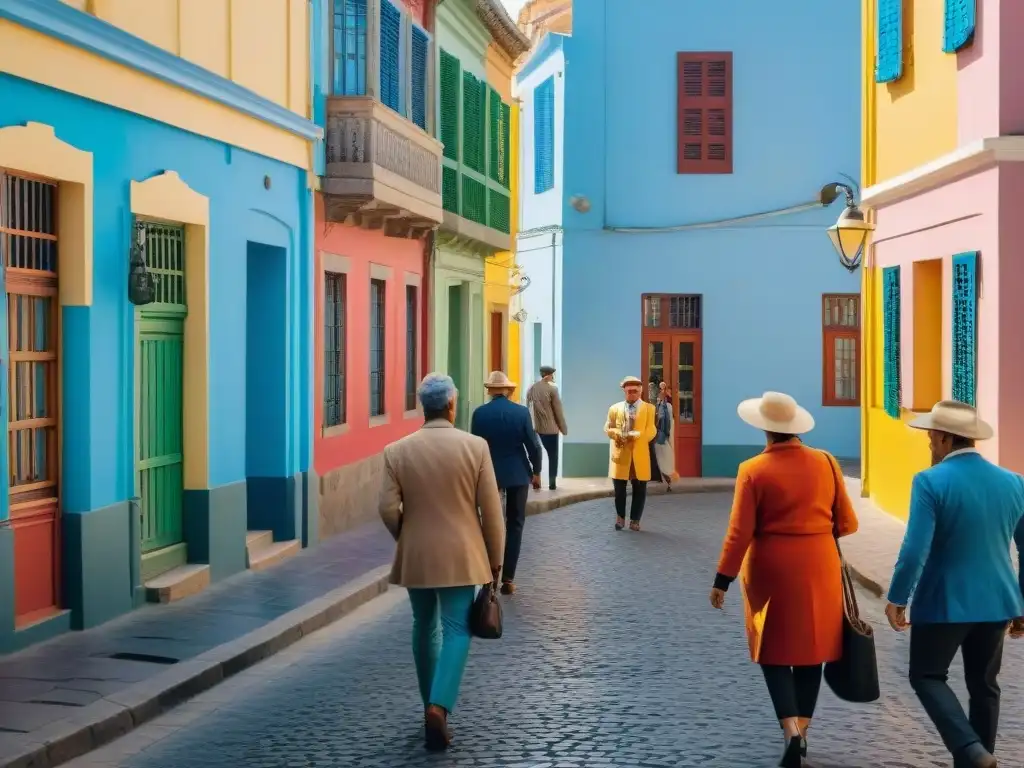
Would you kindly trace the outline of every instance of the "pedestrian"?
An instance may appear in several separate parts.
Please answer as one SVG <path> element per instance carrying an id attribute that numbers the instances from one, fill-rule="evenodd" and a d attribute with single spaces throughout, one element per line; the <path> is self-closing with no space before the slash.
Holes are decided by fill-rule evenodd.
<path id="1" fill-rule="evenodd" d="M 568 435 L 558 388 L 553 381 L 556 369 L 550 366 L 541 366 L 539 370 L 541 378 L 531 386 L 527 393 L 527 404 L 531 411 L 535 430 L 539 437 L 547 456 L 548 466 L 549 490 L 556 490 L 556 481 L 559 465 L 559 435 Z"/>
<path id="2" fill-rule="evenodd" d="M 625 526 L 625 517 L 627 482 L 631 485 L 632 495 L 630 510 L 630 530 L 639 531 L 646 498 L 647 483 L 651 478 L 651 442 L 656 436 L 656 415 L 654 406 L 641 400 L 643 383 L 636 376 L 627 376 L 620 383 L 626 398 L 610 407 L 604 430 L 610 441 L 609 475 L 613 480 L 616 514 L 615 531 L 622 531 Z"/>
<path id="3" fill-rule="evenodd" d="M 667 484 L 667 491 L 671 492 L 671 483 L 679 477 L 675 469 L 674 450 L 674 415 L 671 390 L 663 380 L 659 384 L 656 407 L 656 425 L 657 433 L 654 445 L 656 464 L 659 475 L 659 480 Z"/>
<path id="4" fill-rule="evenodd" d="M 508 399 L 517 386 L 502 371 L 493 371 L 483 385 L 492 400 L 474 410 L 471 419 L 471 432 L 486 441 L 494 469 L 498 487 L 504 495 L 506 530 L 501 592 L 509 596 L 515 592 L 515 578 L 524 528 L 529 487 L 540 489 L 541 448 L 527 408 Z"/>
<path id="5" fill-rule="evenodd" d="M 451 741 L 447 718 L 454 709 L 470 646 L 469 615 L 478 587 L 497 579 L 501 569 L 505 535 L 499 492 L 486 441 L 454 428 L 458 394 L 451 377 L 432 372 L 423 379 L 417 391 L 425 422 L 420 430 L 386 447 L 379 511 L 384 523 L 397 542 L 390 582 L 407 588 L 413 615 L 413 653 L 424 710 L 426 747 L 432 750 L 445 750 Z"/>
<path id="6" fill-rule="evenodd" d="M 1010 551 L 1010 539 L 1016 540 L 1019 559 L 1024 549 L 1024 477 L 989 462 L 975 448 L 976 441 L 992 438 L 993 430 L 968 404 L 942 400 L 928 412 L 911 421 L 908 426 L 928 432 L 932 466 L 916 474 L 912 483 L 908 525 L 889 588 L 886 615 L 893 629 L 901 632 L 911 627 L 909 671 L 911 685 L 959 768 L 990 768 L 998 765 L 994 755 L 1000 705 L 999 675 L 1006 633 L 1015 638 L 1024 636 L 1024 568 L 1020 568 L 1021 581 L 1015 576 Z M 968 717 L 947 682 L 949 667 L 960 650 L 970 702 Z M 910 602 L 911 622 L 905 615 Z"/>
<path id="7" fill-rule="evenodd" d="M 807 734 L 816 706 L 825 663 L 841 659 L 844 612 L 841 564 L 836 539 L 855 532 L 859 524 L 836 461 L 829 453 L 806 446 L 798 436 L 813 430 L 814 418 L 789 395 L 769 391 L 760 398 L 743 401 L 737 408 L 742 421 L 766 432 L 766 449 L 738 467 L 732 510 L 709 600 L 714 608 L 722 609 L 728 587 L 739 576 L 743 590 L 746 630 L 751 660 L 760 665 L 786 743 L 780 765 L 784 768 L 799 768 L 807 750 Z"/>

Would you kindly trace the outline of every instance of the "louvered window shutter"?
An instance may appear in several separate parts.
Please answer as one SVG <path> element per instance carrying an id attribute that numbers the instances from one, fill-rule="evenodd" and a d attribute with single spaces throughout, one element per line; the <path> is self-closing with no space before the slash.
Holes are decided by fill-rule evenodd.
<path id="1" fill-rule="evenodd" d="M 400 81 L 401 12 L 387 0 L 381 0 L 380 21 L 380 99 L 382 103 L 397 112 L 401 112 Z"/>
<path id="2" fill-rule="evenodd" d="M 731 174 L 733 169 L 732 116 L 732 94 L 733 62 L 731 53 L 678 53 L 677 58 L 677 174 Z"/>
<path id="3" fill-rule="evenodd" d="M 877 45 L 876 82 L 882 83 L 893 82 L 901 78 L 903 70 L 903 0 L 877 0 Z"/>
<path id="4" fill-rule="evenodd" d="M 554 79 L 552 76 L 536 87 L 534 94 L 534 147 L 535 193 L 540 194 L 552 189 L 554 185 L 554 171 L 555 97 Z"/>
<path id="5" fill-rule="evenodd" d="M 883 398 L 885 412 L 893 418 L 901 418 L 901 351 L 900 347 L 901 329 L 901 300 L 900 267 L 888 267 L 883 270 Z"/>
<path id="6" fill-rule="evenodd" d="M 501 124 L 501 107 L 502 103 L 498 93 L 494 88 L 487 86 L 488 100 L 487 122 L 488 126 L 488 176 L 493 180 L 500 183 L 502 171 Z"/>
<path id="7" fill-rule="evenodd" d="M 977 332 L 977 252 L 968 252 L 955 255 L 953 259 L 952 346 L 953 369 L 952 386 L 952 399 L 976 406 Z"/>
<path id="8" fill-rule="evenodd" d="M 427 127 L 427 94 L 429 41 L 425 32 L 414 24 L 412 28 L 411 49 L 411 117 L 413 122 L 425 131 Z"/>
<path id="9" fill-rule="evenodd" d="M 460 63 L 457 57 L 441 49 L 440 57 L 440 139 L 444 147 L 443 151 L 444 157 L 454 161 L 459 161 L 459 115 L 461 68 Z"/>
<path id="10" fill-rule="evenodd" d="M 485 171 L 485 133 L 486 87 L 484 83 L 468 72 L 463 72 L 463 164 L 482 175 Z"/>
<path id="11" fill-rule="evenodd" d="M 943 50 L 947 53 L 954 53 L 967 45 L 972 41 L 976 25 L 976 17 L 977 13 L 976 0 L 945 0 L 945 10 Z"/>
<path id="12" fill-rule="evenodd" d="M 500 139 L 503 154 L 502 157 L 502 175 L 499 181 L 506 188 L 510 188 L 511 178 L 511 165 L 512 159 L 510 155 L 511 150 L 510 139 L 511 109 L 509 105 L 502 102 L 501 107 L 501 135 Z"/>

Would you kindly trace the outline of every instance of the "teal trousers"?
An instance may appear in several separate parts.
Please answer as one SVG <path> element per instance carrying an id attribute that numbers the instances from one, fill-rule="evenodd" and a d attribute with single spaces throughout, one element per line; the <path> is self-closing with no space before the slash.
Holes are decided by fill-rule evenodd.
<path id="1" fill-rule="evenodd" d="M 413 615 L 413 652 L 423 706 L 438 705 L 450 713 L 454 710 L 470 647 L 471 637 L 469 622 L 470 610 L 478 588 L 473 586 L 429 589 L 408 589 Z"/>

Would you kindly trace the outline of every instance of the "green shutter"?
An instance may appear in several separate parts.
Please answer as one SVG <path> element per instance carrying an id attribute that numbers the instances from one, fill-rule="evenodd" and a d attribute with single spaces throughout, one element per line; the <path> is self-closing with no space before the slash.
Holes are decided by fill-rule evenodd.
<path id="1" fill-rule="evenodd" d="M 884 408 L 887 414 L 894 418 L 901 418 L 901 364 L 900 341 L 901 307 L 900 267 L 888 267 L 883 270 L 883 316 L 884 320 L 883 337 L 883 390 Z"/>
<path id="2" fill-rule="evenodd" d="M 493 180 L 500 183 L 503 169 L 503 154 L 501 144 L 501 109 L 502 103 L 499 95 L 494 88 L 488 87 L 488 103 L 487 122 L 489 143 L 488 148 L 488 176 Z"/>
<path id="3" fill-rule="evenodd" d="M 487 222 L 486 216 L 487 212 L 486 186 L 465 174 L 462 177 L 462 217 L 469 220 L 486 226 Z"/>
<path id="4" fill-rule="evenodd" d="M 486 85 L 468 72 L 463 72 L 463 156 L 462 161 L 466 166 L 479 173 L 485 173 L 485 131 Z"/>
<path id="5" fill-rule="evenodd" d="M 510 202 L 509 197 L 493 189 L 488 189 L 488 225 L 493 229 L 506 233 L 510 233 Z"/>
<path id="6" fill-rule="evenodd" d="M 510 188 L 511 180 L 511 163 L 514 161 L 511 155 L 510 136 L 511 112 L 510 104 L 501 103 L 501 146 L 504 154 L 503 173 L 502 177 L 499 181 L 507 188 Z"/>
<path id="7" fill-rule="evenodd" d="M 440 139 L 444 146 L 444 157 L 458 162 L 460 82 L 460 62 L 456 57 L 441 49 L 440 54 L 440 102 L 441 114 Z"/>
<path id="8" fill-rule="evenodd" d="M 444 166 L 442 169 L 442 193 L 443 209 L 455 214 L 459 214 L 458 199 L 458 173 L 455 168 Z"/>

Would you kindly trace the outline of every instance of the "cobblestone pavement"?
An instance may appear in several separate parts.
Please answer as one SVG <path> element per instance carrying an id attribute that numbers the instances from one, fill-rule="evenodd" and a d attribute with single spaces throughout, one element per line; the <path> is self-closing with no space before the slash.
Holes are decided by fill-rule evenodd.
<path id="1" fill-rule="evenodd" d="M 346 619 L 75 764 L 74 768 L 121 766 L 128 768 L 316 768 L 598 768 L 767 767 L 775 764 L 782 742 L 760 674 L 747 658 L 738 593 L 730 593 L 724 615 L 708 607 L 707 595 L 727 514 L 728 494 L 702 494 L 651 499 L 643 533 L 614 533 L 610 499 L 589 502 L 528 520 L 518 595 L 506 602 L 506 636 L 501 641 L 475 641 L 458 712 L 453 715 L 456 743 L 446 755 L 429 755 L 421 749 L 420 708 L 409 647 L 410 616 L 403 592 L 395 589 Z M 884 627 L 880 603 L 862 592 L 862 603 L 877 629 L 884 698 L 868 707 L 840 703 L 826 689 L 811 736 L 811 764 L 822 768 L 950 766 L 905 679 L 908 640 Z M 1002 678 L 1004 694 L 1001 753 L 1015 767 L 1024 762 L 1024 695 L 1021 684 L 1024 643 L 1009 645 Z"/>

